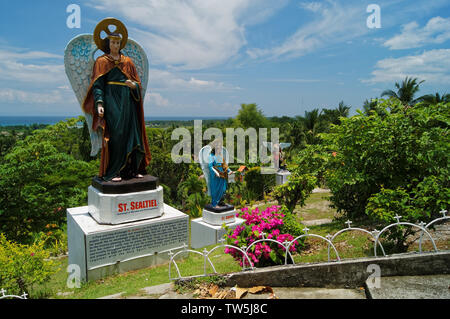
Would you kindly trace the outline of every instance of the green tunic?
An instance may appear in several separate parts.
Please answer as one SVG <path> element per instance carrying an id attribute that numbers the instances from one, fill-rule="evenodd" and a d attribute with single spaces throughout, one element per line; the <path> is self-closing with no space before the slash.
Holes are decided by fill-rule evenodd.
<path id="1" fill-rule="evenodd" d="M 128 78 L 115 66 L 111 71 L 97 79 L 93 85 L 93 93 L 95 105 L 99 102 L 103 102 L 104 112 L 104 116 L 110 136 L 109 145 L 109 162 L 103 179 L 107 181 L 117 176 L 126 177 L 131 177 L 138 172 L 139 166 L 145 155 L 144 147 L 142 141 L 138 116 L 138 110 L 140 98 L 140 89 L 138 83 L 136 89 L 131 90 L 128 86 L 115 84 L 108 84 L 108 82 L 119 82 L 124 83 Z"/>

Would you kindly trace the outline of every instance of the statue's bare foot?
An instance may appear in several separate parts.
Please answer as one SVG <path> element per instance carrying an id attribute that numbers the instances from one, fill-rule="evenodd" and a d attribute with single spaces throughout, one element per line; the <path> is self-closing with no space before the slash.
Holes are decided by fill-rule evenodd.
<path id="1" fill-rule="evenodd" d="M 135 175 L 136 178 L 143 178 L 144 176 L 140 174 Z"/>
<path id="2" fill-rule="evenodd" d="M 122 181 L 122 178 L 120 177 L 116 177 L 111 180 L 114 182 L 118 182 Z"/>

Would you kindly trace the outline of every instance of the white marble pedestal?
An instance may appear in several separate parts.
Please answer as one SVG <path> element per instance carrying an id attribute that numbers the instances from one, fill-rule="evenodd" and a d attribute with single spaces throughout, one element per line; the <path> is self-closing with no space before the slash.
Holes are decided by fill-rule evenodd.
<path id="1" fill-rule="evenodd" d="M 286 170 L 282 171 L 278 171 L 276 174 L 276 186 L 281 185 L 287 182 L 291 174 L 291 172 L 290 172 Z"/>
<path id="2" fill-rule="evenodd" d="M 89 206 L 78 207 L 67 209 L 67 223 L 69 258 L 69 265 L 77 265 L 79 269 L 80 281 L 94 280 L 114 274 L 147 267 L 168 262 L 170 258 L 168 254 L 171 249 L 175 254 L 179 249 L 183 249 L 183 245 L 188 245 L 189 237 L 189 216 L 166 204 L 163 204 L 164 213 L 161 217 L 126 223 L 118 225 L 105 225 L 97 223 L 89 213 Z"/>
<path id="3" fill-rule="evenodd" d="M 213 225 L 206 223 L 202 218 L 198 218 L 191 221 L 191 248 L 196 249 L 204 247 L 209 245 L 218 244 L 220 239 L 224 236 L 226 232 L 222 225 Z M 244 219 L 236 217 L 234 222 L 225 224 L 232 229 L 244 222 Z"/>
<path id="4" fill-rule="evenodd" d="M 93 186 L 89 186 L 88 191 L 88 200 L 89 212 L 94 219 L 100 224 L 106 224 L 115 225 L 135 221 L 158 217 L 162 216 L 164 211 L 163 194 L 163 187 L 159 185 L 156 189 L 122 194 L 107 194 L 103 193 Z"/>

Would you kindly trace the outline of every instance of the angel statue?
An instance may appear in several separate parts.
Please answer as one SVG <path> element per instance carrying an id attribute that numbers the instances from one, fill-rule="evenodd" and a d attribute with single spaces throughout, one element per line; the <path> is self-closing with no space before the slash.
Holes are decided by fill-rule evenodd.
<path id="1" fill-rule="evenodd" d="M 285 153 L 282 150 L 289 147 L 292 143 L 279 143 L 263 142 L 266 147 L 271 151 L 274 157 L 274 159 L 278 166 L 280 172 L 281 171 L 285 171 L 286 169 Z"/>
<path id="2" fill-rule="evenodd" d="M 224 210 L 233 209 L 233 206 L 227 205 L 223 202 L 223 198 L 227 189 L 228 175 L 234 172 L 229 168 L 227 164 L 229 161 L 229 155 L 221 140 L 217 139 L 211 143 L 202 148 L 199 153 L 199 161 L 206 181 L 208 194 L 212 199 L 211 205 L 208 205 L 207 208 L 211 208 L 215 210 L 220 209 Z"/>
<path id="3" fill-rule="evenodd" d="M 128 38 L 128 33 L 124 23 L 111 17 L 101 21 L 96 27 L 93 35 L 87 34 L 80 35 L 71 40 L 65 50 L 64 60 L 66 73 L 83 111 L 89 128 L 91 143 L 91 156 L 95 156 L 101 148 L 101 159 L 99 173 L 99 177 L 106 181 L 119 182 L 123 179 L 142 178 L 146 173 L 145 167 L 150 163 L 151 157 L 145 127 L 143 104 L 148 78 L 148 60 L 144 51 L 138 43 Z M 105 53 L 94 60 L 94 55 L 98 49 Z M 114 31 L 109 30 L 111 26 L 115 27 Z M 102 33 L 107 36 L 102 38 Z"/>

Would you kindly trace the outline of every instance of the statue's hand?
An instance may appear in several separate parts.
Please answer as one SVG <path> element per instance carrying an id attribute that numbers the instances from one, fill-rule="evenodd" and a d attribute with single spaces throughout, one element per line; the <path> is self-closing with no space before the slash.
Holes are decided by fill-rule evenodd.
<path id="1" fill-rule="evenodd" d="M 136 88 L 136 84 L 132 81 L 131 80 L 127 80 L 126 79 L 125 84 L 132 89 L 135 89 Z"/>
<path id="2" fill-rule="evenodd" d="M 98 113 L 100 117 L 103 117 L 104 115 L 104 108 L 102 104 L 100 102 L 98 105 Z"/>

